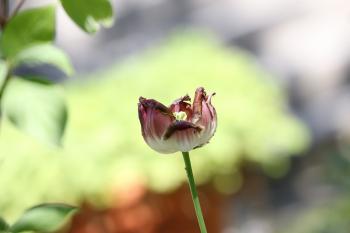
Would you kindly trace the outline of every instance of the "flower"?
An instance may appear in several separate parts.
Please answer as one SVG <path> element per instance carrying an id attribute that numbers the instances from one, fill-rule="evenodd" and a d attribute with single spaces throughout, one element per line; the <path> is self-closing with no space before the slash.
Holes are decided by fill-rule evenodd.
<path id="1" fill-rule="evenodd" d="M 143 137 L 146 143 L 153 149 L 158 152 L 166 154 L 177 152 L 177 151 L 186 152 L 204 145 L 209 142 L 209 141 L 216 131 L 217 123 L 217 117 L 215 108 L 211 105 L 211 98 L 215 93 L 207 96 L 203 87 L 197 88 L 192 106 L 190 102 L 191 98 L 187 95 L 176 100 L 168 107 L 153 99 L 139 98 L 138 109 L 140 123 Z"/>

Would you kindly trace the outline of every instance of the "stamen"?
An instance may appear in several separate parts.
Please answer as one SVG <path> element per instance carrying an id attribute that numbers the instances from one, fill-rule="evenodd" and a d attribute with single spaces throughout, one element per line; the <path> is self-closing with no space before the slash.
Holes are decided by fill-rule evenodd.
<path id="1" fill-rule="evenodd" d="M 182 120 L 186 120 L 187 116 L 186 112 L 181 111 L 179 112 L 174 112 L 173 114 L 176 120 L 178 121 Z"/>

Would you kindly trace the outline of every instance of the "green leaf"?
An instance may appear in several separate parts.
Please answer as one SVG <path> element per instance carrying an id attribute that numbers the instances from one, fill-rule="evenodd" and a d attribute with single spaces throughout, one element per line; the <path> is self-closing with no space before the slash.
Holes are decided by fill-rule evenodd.
<path id="1" fill-rule="evenodd" d="M 53 232 L 59 230 L 68 220 L 77 209 L 77 208 L 69 205 L 63 204 L 42 204 L 31 208 L 25 211 L 21 217 L 16 221 L 10 229 L 10 231 L 14 233 L 27 231 L 48 232 Z"/>
<path id="2" fill-rule="evenodd" d="M 2 86 L 7 74 L 8 69 L 5 61 L 1 60 L 0 61 L 0 87 Z"/>
<path id="3" fill-rule="evenodd" d="M 6 222 L 1 216 L 0 219 L 0 233 L 8 231 L 9 227 L 9 226 Z"/>
<path id="4" fill-rule="evenodd" d="M 72 75 L 73 71 L 73 68 L 67 55 L 60 49 L 51 44 L 41 44 L 32 46 L 22 51 L 14 57 L 13 65 L 16 66 L 23 64 L 29 65 L 48 64 L 52 65 L 61 70 L 68 76 Z"/>
<path id="5" fill-rule="evenodd" d="M 55 8 L 52 6 L 48 6 L 46 7 L 36 8 L 23 11 L 19 13 L 9 21 L 4 30 L 0 42 L 0 47 L 3 55 L 8 57 L 12 57 L 23 49 L 37 43 L 44 43 L 53 41 L 55 34 Z"/>
<path id="6" fill-rule="evenodd" d="M 107 27 L 112 26 L 113 22 L 113 8 L 110 1 L 108 0 L 61 0 L 62 5 L 66 12 L 75 23 L 85 31 L 89 33 L 93 33 L 97 31 L 100 27 L 100 25 Z"/>
<path id="7" fill-rule="evenodd" d="M 4 96 L 3 105 L 3 109 L 5 114 L 12 123 L 18 128 L 44 143 L 61 145 L 61 139 L 63 135 L 67 119 L 67 111 L 65 102 L 63 96 L 62 89 L 58 86 L 53 85 L 49 86 L 21 79 L 12 79 L 8 85 Z"/>
<path id="8" fill-rule="evenodd" d="M 39 75 L 35 74 L 25 75 L 16 74 L 15 76 L 16 78 L 20 78 L 31 82 L 34 82 L 45 85 L 50 85 L 55 84 L 53 79 L 52 81 L 51 78 L 49 76 L 45 75 Z"/>

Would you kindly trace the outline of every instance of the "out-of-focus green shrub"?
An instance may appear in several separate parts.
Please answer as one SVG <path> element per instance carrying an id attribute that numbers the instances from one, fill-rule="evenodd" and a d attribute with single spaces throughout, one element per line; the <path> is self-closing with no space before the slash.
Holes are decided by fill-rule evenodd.
<path id="1" fill-rule="evenodd" d="M 288 233 L 348 233 L 350 228 L 350 201 L 348 197 L 335 201 L 333 200 L 324 205 L 320 207 L 316 207 L 308 209 L 305 213 L 300 214 L 295 220 L 291 219 L 291 222 L 284 228 L 277 232 Z"/>
<path id="2" fill-rule="evenodd" d="M 191 153 L 197 181 L 200 185 L 211 181 L 219 191 L 230 192 L 237 190 L 242 182 L 238 169 L 239 162 L 243 160 L 253 161 L 261 164 L 268 174 L 275 176 L 283 174 L 288 169 L 288 155 L 297 154 L 307 146 L 308 142 L 307 130 L 288 110 L 284 93 L 261 69 L 250 56 L 235 49 L 231 51 L 203 35 L 185 34 L 171 39 L 157 49 L 153 49 L 138 57 L 131 58 L 127 61 L 110 69 L 93 75 L 82 83 L 68 84 L 69 123 L 65 138 L 65 145 L 63 149 L 47 148 L 18 132 L 8 124 L 3 124 L 1 128 L 0 151 L 0 209 L 4 214 L 11 215 L 24 208 L 43 201 L 54 201 L 77 202 L 83 199 L 96 201 L 109 199 L 110 189 L 117 189 L 134 182 L 142 182 L 155 191 L 170 191 L 176 188 L 186 180 L 181 154 L 161 155 L 153 151 L 143 142 L 137 115 L 137 104 L 139 96 L 154 98 L 166 104 L 187 93 L 192 95 L 196 87 L 203 86 L 210 92 L 214 91 L 218 94 L 212 99 L 218 114 L 218 129 L 210 144 Z"/>
<path id="3" fill-rule="evenodd" d="M 317 165 L 313 164 L 319 167 L 320 171 L 317 177 L 321 180 L 323 185 L 326 185 L 327 190 L 332 190 L 333 195 L 326 195 L 321 191 L 320 195 L 323 202 L 318 201 L 314 204 L 305 205 L 301 212 L 297 214 L 296 213 L 294 218 L 290 219 L 290 223 L 286 228 L 282 228 L 277 232 L 286 233 L 346 233 L 350 232 L 350 181 L 349 183 L 350 168 L 349 145 L 345 143 L 342 143 L 330 146 L 325 146 L 317 156 L 321 158 L 322 163 Z M 325 195 L 327 198 L 324 200 Z"/>

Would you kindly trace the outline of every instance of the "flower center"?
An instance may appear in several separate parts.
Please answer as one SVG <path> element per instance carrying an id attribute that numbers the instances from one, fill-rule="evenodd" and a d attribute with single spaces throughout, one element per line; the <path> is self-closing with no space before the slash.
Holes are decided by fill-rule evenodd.
<path id="1" fill-rule="evenodd" d="M 187 116 L 186 112 L 181 111 L 179 112 L 174 112 L 173 114 L 177 121 L 186 120 Z"/>

